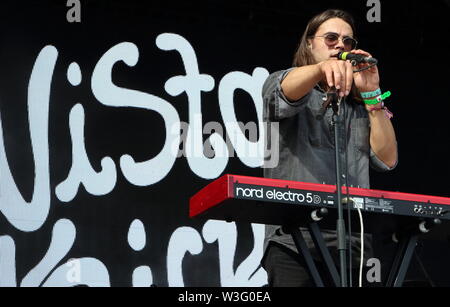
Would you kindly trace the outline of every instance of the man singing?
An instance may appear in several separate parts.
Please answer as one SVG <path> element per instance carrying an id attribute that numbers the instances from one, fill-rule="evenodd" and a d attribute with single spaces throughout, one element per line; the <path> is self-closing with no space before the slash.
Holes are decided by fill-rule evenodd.
<path id="1" fill-rule="evenodd" d="M 348 176 L 342 182 L 354 187 L 369 188 L 369 166 L 379 171 L 390 171 L 397 165 L 397 145 L 395 133 L 391 121 L 392 113 L 384 106 L 386 97 L 381 90 L 378 70 L 376 65 L 361 63 L 353 67 L 350 61 L 337 60 L 338 52 L 349 52 L 370 57 L 370 53 L 356 48 L 355 29 L 353 18 L 346 12 L 339 10 L 328 10 L 311 18 L 301 39 L 293 61 L 293 68 L 271 74 L 263 85 L 264 121 L 279 122 L 279 164 L 275 167 L 264 167 L 264 177 L 315 183 L 336 184 L 334 137 L 332 122 L 333 108 L 321 110 L 328 91 L 335 90 L 340 104 L 339 111 L 344 118 L 345 132 L 340 134 L 340 159 L 343 171 L 347 167 Z M 266 225 L 265 251 L 262 263 L 268 274 L 269 286 L 313 286 L 303 259 L 299 254 L 291 237 L 280 231 L 280 227 Z M 334 256 L 337 244 L 336 231 L 322 231 L 326 243 Z M 302 228 L 303 235 L 314 255 L 316 255 L 310 235 Z M 352 247 L 358 256 L 359 240 L 356 234 L 351 236 Z M 365 238 L 365 251 L 369 256 L 372 251 L 369 235 Z M 317 262 L 320 272 L 324 264 Z"/>

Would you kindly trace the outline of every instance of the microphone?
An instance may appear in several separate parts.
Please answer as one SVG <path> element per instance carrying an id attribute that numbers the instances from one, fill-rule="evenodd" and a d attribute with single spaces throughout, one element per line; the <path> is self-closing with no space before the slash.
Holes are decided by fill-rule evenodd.
<path id="1" fill-rule="evenodd" d="M 348 52 L 340 52 L 335 56 L 340 60 L 350 60 L 353 66 L 354 66 L 361 63 L 367 63 L 375 65 L 378 63 L 378 60 L 374 58 L 359 54 L 355 54 Z"/>

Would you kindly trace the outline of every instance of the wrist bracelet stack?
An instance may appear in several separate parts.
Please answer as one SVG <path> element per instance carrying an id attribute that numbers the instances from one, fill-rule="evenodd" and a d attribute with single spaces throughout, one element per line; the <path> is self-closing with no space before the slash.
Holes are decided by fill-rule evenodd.
<path id="1" fill-rule="evenodd" d="M 363 100 L 366 105 L 372 105 L 368 109 L 369 112 L 380 110 L 384 110 L 387 118 L 392 119 L 393 115 L 385 106 L 383 101 L 387 98 L 391 96 L 391 92 L 390 91 L 384 92 L 386 93 L 381 94 L 381 90 L 378 88 L 377 90 L 370 92 L 361 92 L 361 96 Z M 378 104 L 381 103 L 380 106 L 375 107 L 374 105 Z"/>
<path id="2" fill-rule="evenodd" d="M 384 93 L 384 94 L 373 97 L 370 99 L 363 99 L 364 103 L 369 105 L 373 105 L 381 102 L 387 98 L 391 96 L 391 92 L 389 91 L 388 91 Z"/>

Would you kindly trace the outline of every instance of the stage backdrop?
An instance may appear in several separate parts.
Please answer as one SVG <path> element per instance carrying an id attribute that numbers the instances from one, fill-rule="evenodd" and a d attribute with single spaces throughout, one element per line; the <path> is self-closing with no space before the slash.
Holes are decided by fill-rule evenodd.
<path id="1" fill-rule="evenodd" d="M 189 198 L 211 181 L 227 173 L 262 176 L 263 141 L 261 88 L 267 76 L 274 71 L 290 67 L 294 50 L 308 20 L 312 15 L 330 7 L 332 2 L 286 1 L 109 1 L 103 0 L 1 2 L 0 79 L 0 286 L 264 286 L 267 281 L 266 273 L 260 266 L 264 233 L 264 225 L 192 219 L 188 218 Z M 449 111 L 444 79 L 435 74 L 441 62 L 426 57 L 446 53 L 441 23 L 448 12 L 448 1 L 437 1 L 432 4 L 410 1 L 393 5 L 381 0 L 381 20 L 374 20 L 375 11 L 369 12 L 376 1 L 357 1 L 342 7 L 355 15 L 360 31 L 358 35 L 362 48 L 379 58 L 383 89 L 393 91 L 391 108 L 399 141 L 400 165 L 391 174 L 373 174 L 372 186 L 379 189 L 448 196 L 448 136 L 444 132 Z M 430 266 L 438 280 L 442 271 Z"/>

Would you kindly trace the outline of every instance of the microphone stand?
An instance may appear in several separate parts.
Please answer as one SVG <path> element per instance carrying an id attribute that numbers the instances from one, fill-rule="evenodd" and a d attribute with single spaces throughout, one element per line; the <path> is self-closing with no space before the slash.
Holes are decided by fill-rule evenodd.
<path id="1" fill-rule="evenodd" d="M 334 128 L 335 150 L 336 191 L 337 195 L 337 206 L 338 216 L 336 228 L 337 232 L 338 247 L 340 266 L 341 287 L 347 287 L 347 271 L 346 256 L 347 252 L 346 237 L 346 233 L 344 217 L 342 201 L 342 188 L 341 179 L 342 175 L 339 151 L 340 147 L 340 138 L 341 128 L 344 120 L 340 114 L 339 101 L 335 87 L 332 87 L 327 94 L 327 98 L 322 107 L 321 114 L 315 117 L 319 120 L 322 119 L 327 107 L 331 104 L 332 110 L 333 108 L 332 124 Z"/>

